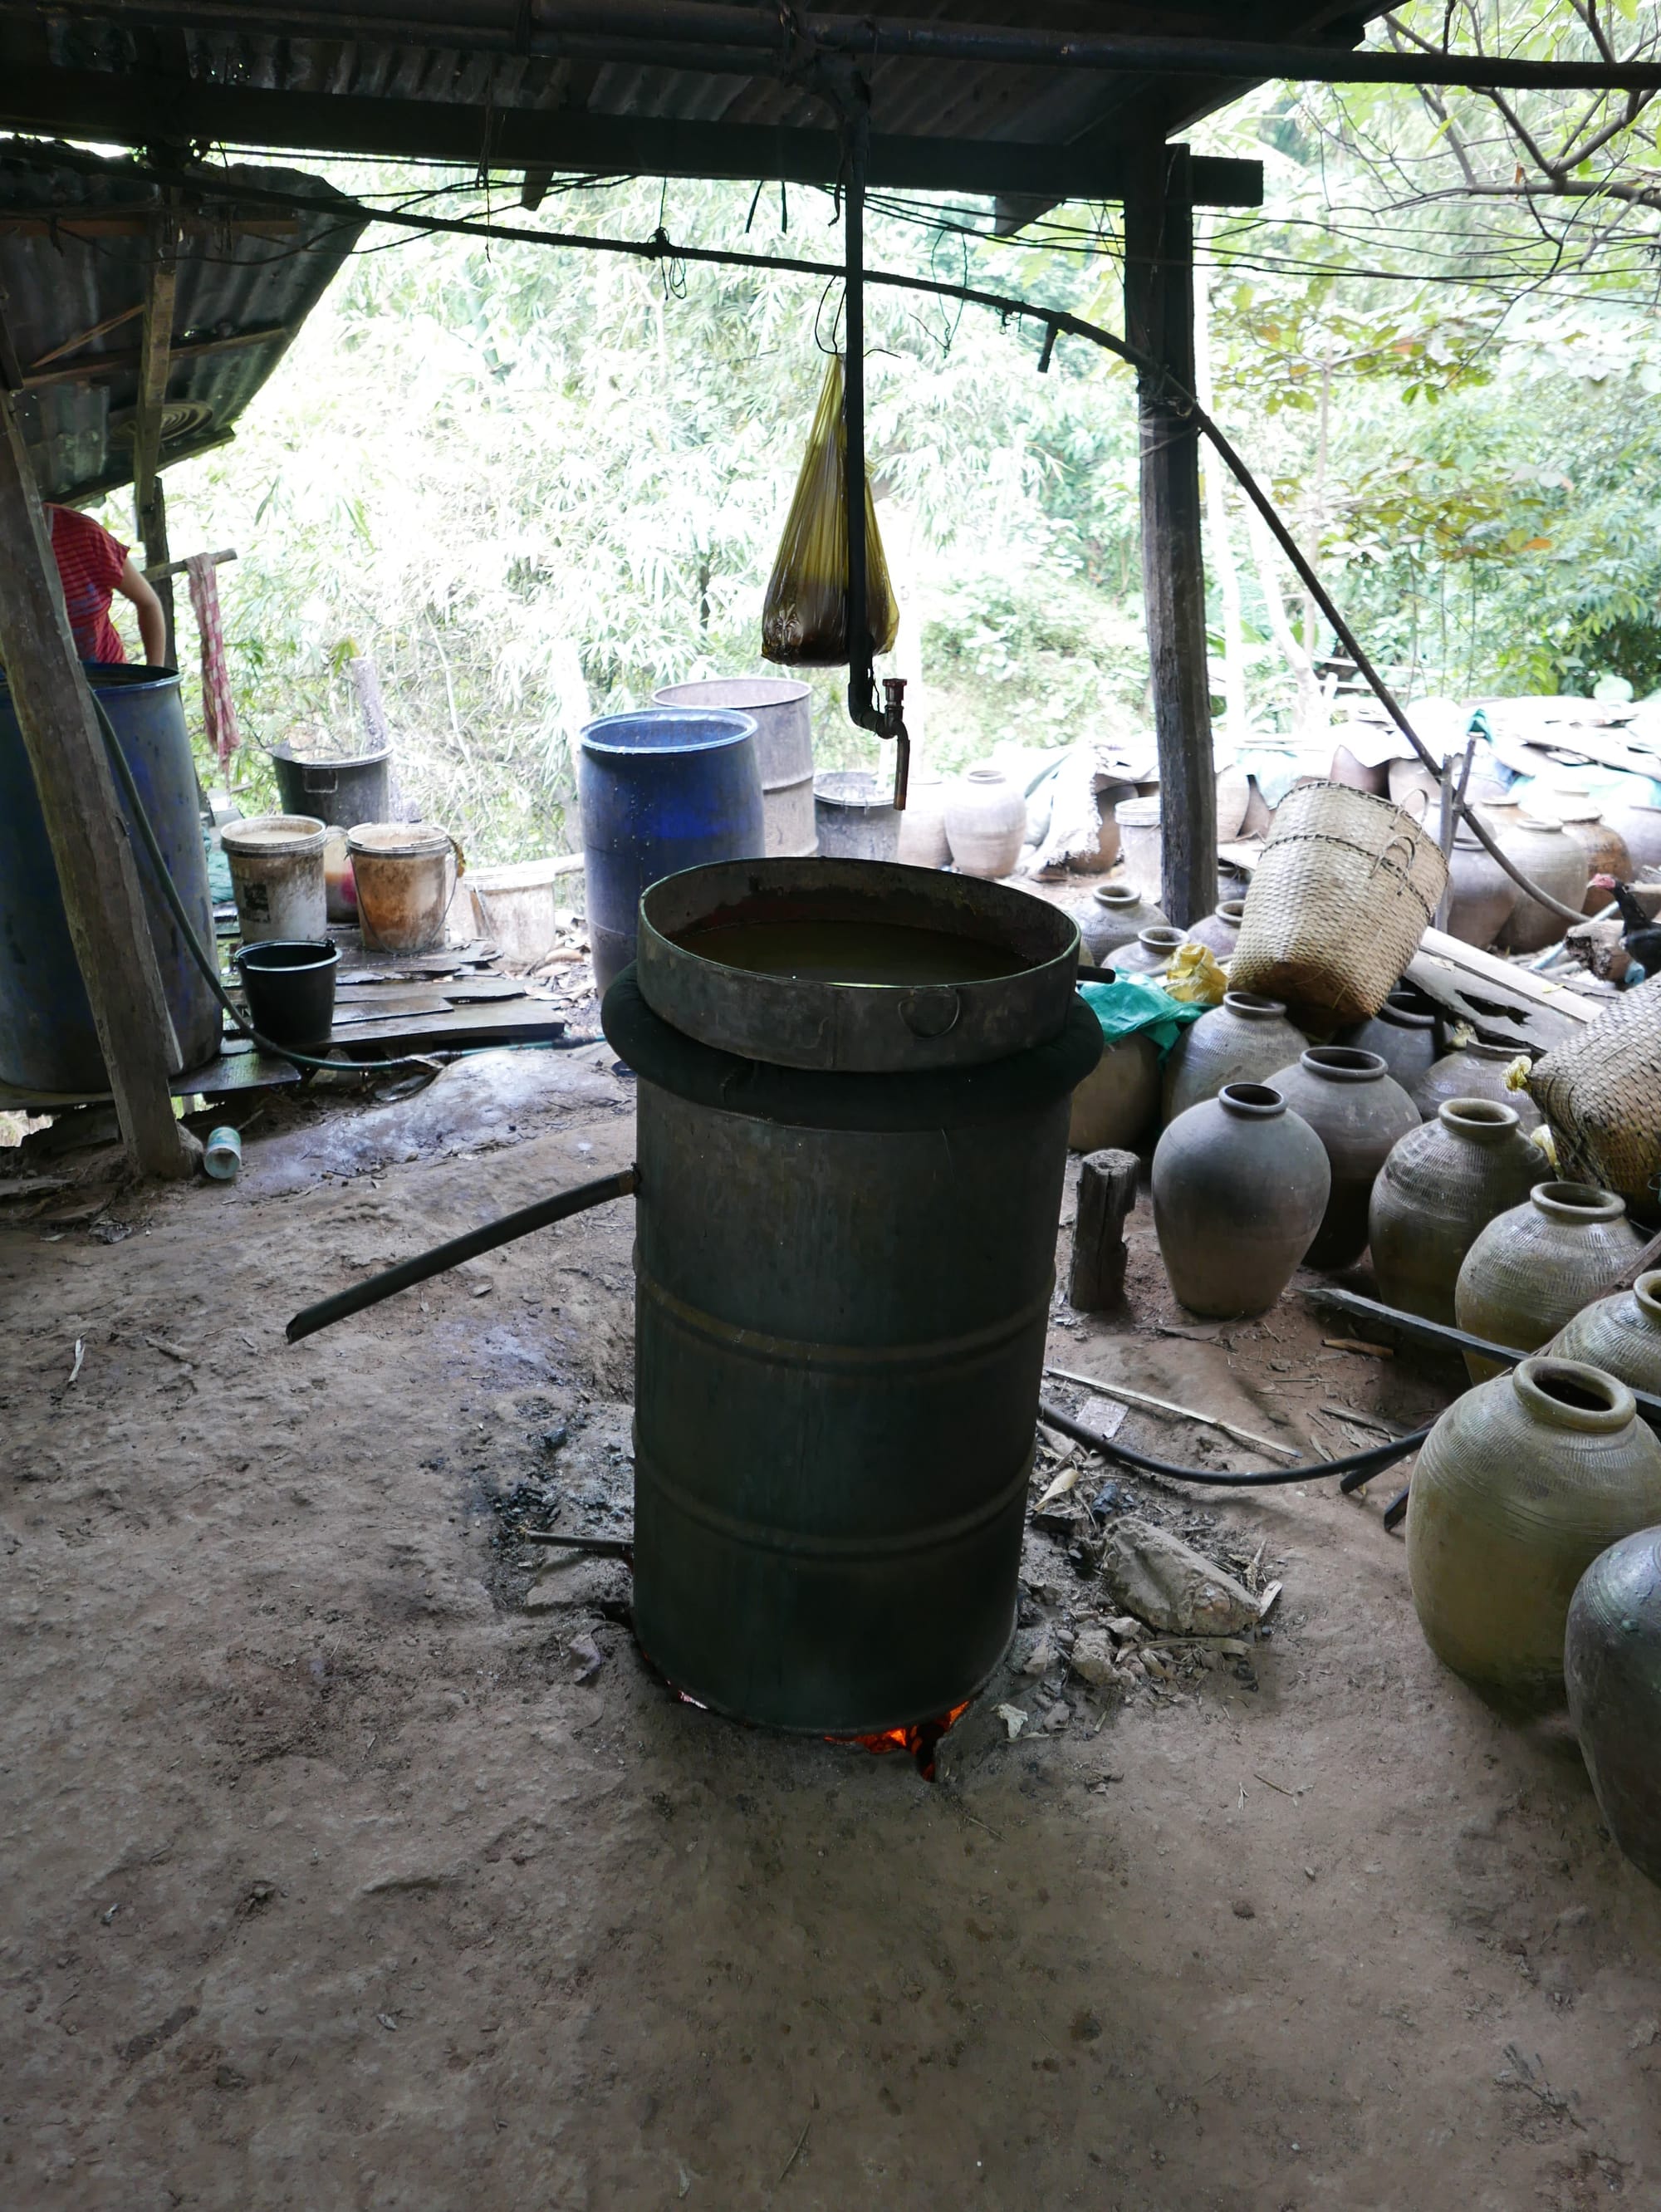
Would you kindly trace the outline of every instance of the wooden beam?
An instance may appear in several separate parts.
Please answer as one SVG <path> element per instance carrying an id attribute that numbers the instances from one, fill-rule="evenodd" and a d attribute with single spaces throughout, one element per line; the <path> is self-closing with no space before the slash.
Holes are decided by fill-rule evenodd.
<path id="1" fill-rule="evenodd" d="M 142 313 L 143 303 L 140 301 L 118 311 L 46 351 L 29 364 L 26 374 L 33 375 L 63 356 L 75 351 Z"/>
<path id="2" fill-rule="evenodd" d="M 189 560 L 170 560 L 164 564 L 142 571 L 148 580 L 154 585 L 184 573 L 189 566 Z M 215 566 L 235 561 L 239 556 L 235 549 L 227 548 L 214 551 L 207 557 Z"/>
<path id="3" fill-rule="evenodd" d="M 90 697 L 70 637 L 43 513 L 9 393 L 0 395 L 0 569 L 7 581 L 0 598 L 0 650 L 57 867 L 66 917 L 89 1001 L 129 1158 L 138 1173 L 178 1177 L 191 1173 L 194 1157 L 173 1112 L 168 1079 L 181 1060 L 168 1013 L 133 855 Z"/>
<path id="4" fill-rule="evenodd" d="M 1145 372 L 1138 376 L 1143 577 L 1161 782 L 1163 905 L 1179 927 L 1193 923 L 1215 907 L 1217 884 L 1215 779 L 1210 721 L 1197 433 L 1185 413 L 1167 398 L 1160 378 Z M 1193 240 L 1191 157 L 1186 148 L 1150 143 L 1136 150 L 1125 200 L 1126 335 L 1131 343 L 1161 364 L 1184 390 L 1193 389 Z"/>
<path id="5" fill-rule="evenodd" d="M 144 349 L 128 347 L 106 351 L 81 362 L 57 360 L 52 368 L 32 367 L 24 374 L 23 388 L 32 391 L 66 382 L 88 381 L 143 369 Z M 226 352 L 239 348 L 276 342 L 288 343 L 294 332 L 288 325 L 273 325 L 224 336 L 169 343 L 168 355 L 170 364 Z"/>
<path id="6" fill-rule="evenodd" d="M 171 205 L 154 223 L 147 272 L 134 424 L 134 496 L 136 522 L 144 552 L 144 566 L 165 566 L 169 559 L 164 490 L 159 471 L 167 386 L 172 362 L 172 337 L 177 289 L 177 221 Z M 157 588 L 164 615 L 167 665 L 176 666 L 173 592 L 171 580 L 164 579 Z"/>
<path id="7" fill-rule="evenodd" d="M 42 236 L 98 240 L 113 237 L 134 237 L 147 234 L 154 220 L 151 212 L 40 214 L 37 211 L 0 211 L 0 236 Z M 227 234 L 275 239 L 294 237 L 300 228 L 298 216 L 271 216 L 246 220 L 203 213 L 180 216 L 177 228 L 179 236 L 211 240 Z"/>

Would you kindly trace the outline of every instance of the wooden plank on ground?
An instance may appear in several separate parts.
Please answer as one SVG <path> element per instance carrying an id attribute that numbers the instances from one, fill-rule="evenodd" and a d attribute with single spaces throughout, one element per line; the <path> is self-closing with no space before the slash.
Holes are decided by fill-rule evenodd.
<path id="1" fill-rule="evenodd" d="M 356 1050 L 367 1044 L 399 1052 L 460 1048 L 465 1046 L 547 1042 L 567 1034 L 568 1022 L 549 1001 L 525 1000 L 511 1003 L 450 1008 L 429 1014 L 394 1015 L 343 1024 L 332 1042 L 341 1048 Z"/>

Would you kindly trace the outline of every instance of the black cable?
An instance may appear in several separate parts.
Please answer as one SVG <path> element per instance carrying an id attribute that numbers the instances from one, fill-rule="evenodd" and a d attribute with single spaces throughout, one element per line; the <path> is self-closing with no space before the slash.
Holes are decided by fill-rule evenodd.
<path id="1" fill-rule="evenodd" d="M 1359 1454 L 1288 1468 L 1231 1471 L 1181 1466 L 1155 1459 L 1094 1432 L 1041 1399 L 1039 1412 L 1043 1422 L 1106 1456 L 1144 1472 L 1191 1483 L 1234 1488 L 1278 1486 L 1337 1475 L 1343 1478 L 1340 1486 L 1347 1494 L 1375 1474 L 1418 1449 L 1431 1431 L 1428 1425 Z"/>

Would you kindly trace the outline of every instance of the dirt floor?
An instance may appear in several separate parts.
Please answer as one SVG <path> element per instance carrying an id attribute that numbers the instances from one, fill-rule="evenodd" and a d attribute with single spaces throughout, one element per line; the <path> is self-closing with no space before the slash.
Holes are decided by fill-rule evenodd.
<path id="1" fill-rule="evenodd" d="M 749 1732 L 673 1700 L 634 1651 L 621 1560 L 527 1564 L 503 1516 L 615 1534 L 628 1528 L 632 1278 L 627 1202 L 536 1237 L 291 1349 L 282 1324 L 311 1297 L 490 1215 L 629 1161 L 631 1086 L 596 1049 L 473 1060 L 402 1105 L 282 1102 L 250 1133 L 243 1181 L 115 1202 L 88 1224 L 60 1202 L 0 1233 L 4 1759 L 0 1771 L 0 2205 L 509 2212 L 1093 2207 L 1093 2212 L 1661 2206 L 1661 1898 L 1610 1845 L 1563 1723 L 1508 1723 L 1437 1667 L 1415 1628 L 1401 1541 L 1380 1526 L 1394 1478 L 1349 1501 L 1331 1485 L 1236 1497 L 1118 1478 L 1118 1495 L 1283 1590 L 1263 1637 L 1211 1665 L 1185 1651 L 1150 1655 L 1104 1693 L 1067 1670 L 1067 1638 L 1112 1610 L 1055 1534 L 1032 1536 L 1021 1629 L 1004 1672 L 942 1747 L 933 1784 L 907 1759 Z M 1057 1310 L 1052 1358 L 1331 1451 L 1351 1442 L 1331 1405 L 1405 1425 L 1443 1401 L 1436 1371 L 1325 1349 L 1313 1310 L 1292 1293 L 1264 1325 L 1197 1326 L 1173 1307 L 1139 1209 L 1131 1319 L 1112 1328 Z M 1201 1430 L 1131 1414 L 1121 1434 L 1159 1454 L 1222 1455 Z"/>

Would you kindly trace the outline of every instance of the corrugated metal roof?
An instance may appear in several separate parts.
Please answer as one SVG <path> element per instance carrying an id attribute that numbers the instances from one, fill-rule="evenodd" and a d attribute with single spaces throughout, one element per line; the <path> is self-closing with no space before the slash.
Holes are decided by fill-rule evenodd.
<path id="1" fill-rule="evenodd" d="M 123 160 L 89 164 L 84 154 L 57 161 L 41 157 L 0 158 L 0 279 L 6 325 L 26 380 L 20 416 L 47 498 L 82 501 L 131 481 L 142 314 L 155 220 L 162 212 L 161 190 Z M 362 224 L 322 211 L 274 219 L 269 205 L 237 201 L 238 185 L 335 197 L 321 181 L 289 169 L 238 166 L 218 171 L 211 193 L 192 188 L 180 205 L 185 234 L 179 247 L 172 362 L 165 392 L 163 466 L 221 441 L 270 373 L 355 242 Z"/>

